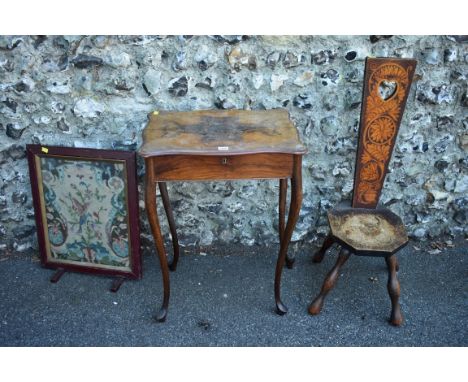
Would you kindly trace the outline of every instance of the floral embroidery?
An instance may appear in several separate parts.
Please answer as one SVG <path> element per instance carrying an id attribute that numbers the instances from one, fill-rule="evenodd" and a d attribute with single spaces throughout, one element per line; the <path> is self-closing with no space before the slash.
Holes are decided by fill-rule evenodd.
<path id="1" fill-rule="evenodd" d="M 55 261 L 91 263 L 95 266 L 110 266 L 129 268 L 129 233 L 125 206 L 126 202 L 125 172 L 124 165 L 118 162 L 103 162 L 80 160 L 72 160 L 49 157 L 41 157 L 42 183 L 44 194 L 48 232 L 50 247 L 50 255 Z"/>

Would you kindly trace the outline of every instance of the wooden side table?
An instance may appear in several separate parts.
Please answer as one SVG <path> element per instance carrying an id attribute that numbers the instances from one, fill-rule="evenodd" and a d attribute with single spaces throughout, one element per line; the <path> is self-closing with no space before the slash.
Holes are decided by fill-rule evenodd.
<path id="1" fill-rule="evenodd" d="M 179 255 L 179 248 L 174 221 L 165 182 L 170 181 L 201 181 L 247 179 L 271 179 L 278 178 L 280 182 L 279 205 L 279 230 L 280 246 L 275 275 L 275 299 L 278 314 L 285 314 L 287 310 L 280 297 L 280 285 L 282 270 L 285 262 L 291 268 L 295 259 L 287 257 L 287 250 L 300 210 L 302 199 L 302 177 L 301 173 L 302 155 L 307 152 L 305 146 L 300 142 L 296 128 L 289 119 L 287 110 L 278 109 L 265 111 L 221 110 L 182 112 L 154 112 L 149 114 L 149 121 L 143 132 L 143 144 L 138 153 L 145 159 L 146 173 L 146 209 L 155 241 L 163 277 L 164 298 L 161 309 L 156 318 L 160 323 L 166 320 L 170 293 L 169 270 L 175 271 Z M 171 231 L 174 254 L 172 262 L 168 263 L 163 243 L 156 207 L 155 185 L 158 184 Z M 291 198 L 288 220 L 285 226 L 287 179 L 291 179 Z"/>

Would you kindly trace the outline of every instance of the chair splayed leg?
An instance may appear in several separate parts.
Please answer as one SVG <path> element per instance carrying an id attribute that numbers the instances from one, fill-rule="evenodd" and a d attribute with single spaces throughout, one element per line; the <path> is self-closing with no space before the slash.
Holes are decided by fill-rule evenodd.
<path id="1" fill-rule="evenodd" d="M 387 287 L 389 295 L 391 300 L 392 308 L 390 319 L 389 321 L 392 325 L 397 326 L 402 325 L 403 319 L 399 303 L 400 289 L 400 285 L 397 276 L 398 260 L 397 262 L 396 254 L 385 258 L 388 270 L 388 280 Z"/>
<path id="2" fill-rule="evenodd" d="M 311 315 L 315 315 L 319 314 L 323 306 L 325 297 L 334 287 L 338 279 L 341 268 L 346 262 L 350 258 L 351 252 L 346 249 L 341 249 L 336 262 L 334 266 L 327 275 L 322 286 L 321 290 L 319 294 L 312 303 L 309 307 L 309 312 Z"/>
<path id="3" fill-rule="evenodd" d="M 321 263 L 327 250 L 332 246 L 335 242 L 333 238 L 330 234 L 328 234 L 324 241 L 324 242 L 321 248 L 317 251 L 313 257 L 313 262 L 316 263 Z"/>

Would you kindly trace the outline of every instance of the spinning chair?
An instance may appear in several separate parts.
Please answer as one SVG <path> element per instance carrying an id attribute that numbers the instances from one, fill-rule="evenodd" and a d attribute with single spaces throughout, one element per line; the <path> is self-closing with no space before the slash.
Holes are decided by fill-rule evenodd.
<path id="1" fill-rule="evenodd" d="M 387 286 L 392 306 L 390 321 L 391 325 L 400 326 L 403 320 L 399 304 L 400 288 L 397 273 L 399 266 L 395 253 L 407 244 L 408 240 L 405 228 L 400 218 L 388 209 L 377 206 L 412 81 L 417 61 L 410 59 L 376 58 L 367 58 L 366 61 L 358 146 L 352 203 L 342 203 L 327 212 L 330 230 L 321 248 L 313 257 L 314 263 L 321 263 L 326 252 L 336 242 L 342 247 L 335 265 L 326 276 L 320 292 L 309 307 L 309 313 L 313 315 L 320 313 L 324 303 L 324 298 L 335 285 L 341 268 L 352 254 L 364 256 L 380 256 L 385 258 L 388 270 L 388 282 Z"/>

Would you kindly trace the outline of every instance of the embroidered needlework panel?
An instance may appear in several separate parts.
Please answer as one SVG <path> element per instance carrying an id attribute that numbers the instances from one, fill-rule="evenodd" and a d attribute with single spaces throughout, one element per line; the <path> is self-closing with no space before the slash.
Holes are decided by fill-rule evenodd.
<path id="1" fill-rule="evenodd" d="M 40 175 L 39 186 L 42 190 L 43 199 L 42 203 L 45 232 L 48 236 L 47 257 L 54 262 L 70 263 L 110 269 L 130 270 L 130 253 L 129 249 L 130 233 L 128 222 L 127 193 L 125 161 L 113 161 L 72 159 L 48 156 L 36 158 Z"/>

